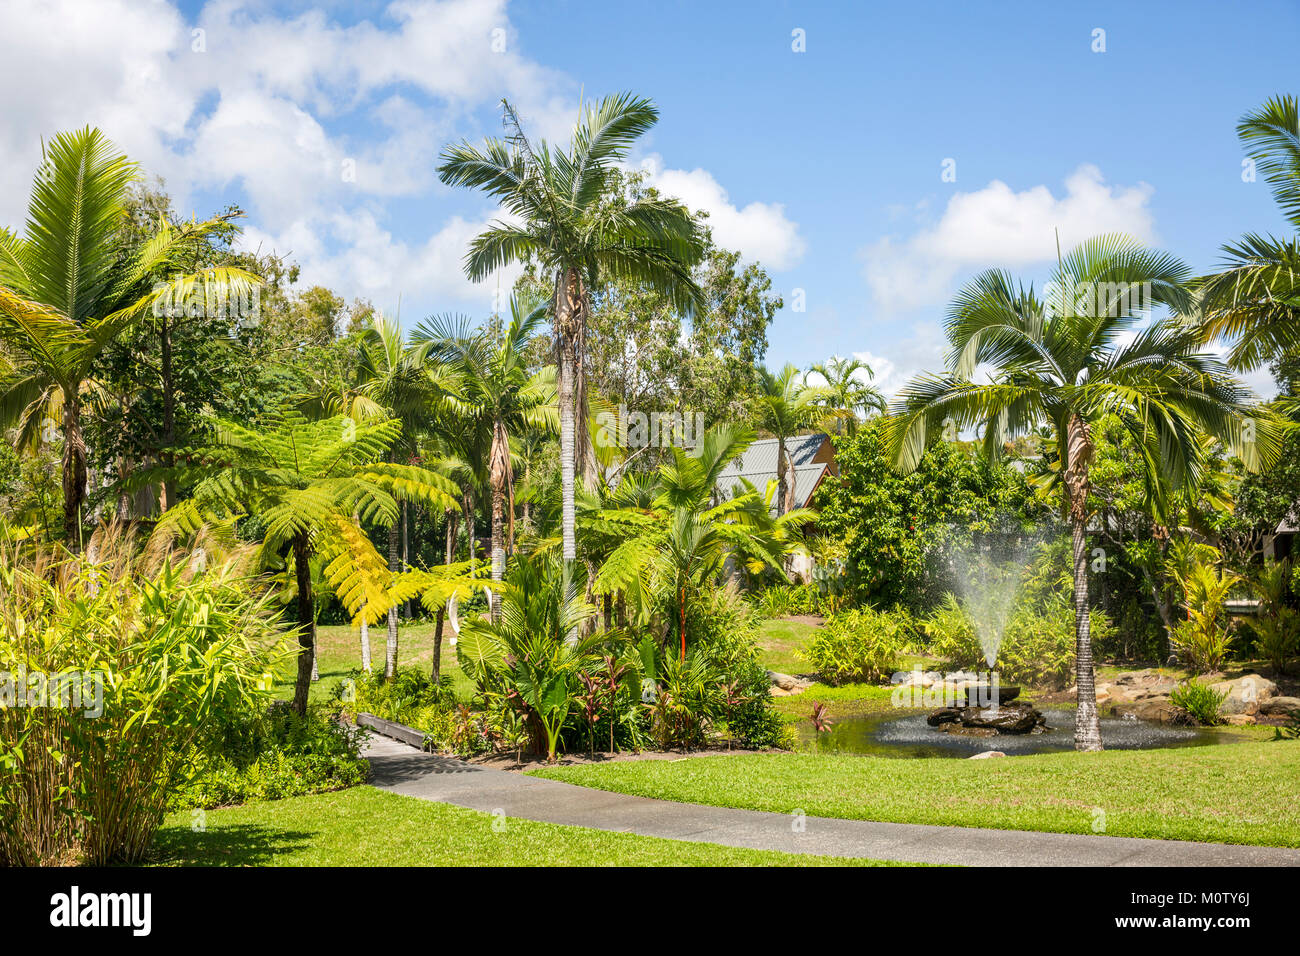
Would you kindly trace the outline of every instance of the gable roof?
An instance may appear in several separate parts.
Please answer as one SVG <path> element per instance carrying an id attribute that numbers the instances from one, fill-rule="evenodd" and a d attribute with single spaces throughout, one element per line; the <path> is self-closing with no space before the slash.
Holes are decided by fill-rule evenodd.
<path id="1" fill-rule="evenodd" d="M 795 478 L 795 507 L 805 507 L 826 474 L 834 471 L 834 447 L 825 433 L 787 437 L 786 448 L 794 464 Z M 729 463 L 720 474 L 717 485 L 723 497 L 730 497 L 733 488 L 743 478 L 751 482 L 760 493 L 764 492 L 769 482 L 777 480 L 778 439 L 758 439 L 741 455 Z"/>

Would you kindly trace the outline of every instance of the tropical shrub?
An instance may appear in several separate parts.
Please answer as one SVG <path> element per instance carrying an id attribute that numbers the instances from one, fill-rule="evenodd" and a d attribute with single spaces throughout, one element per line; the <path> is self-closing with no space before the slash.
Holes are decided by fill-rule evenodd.
<path id="1" fill-rule="evenodd" d="M 260 713 L 240 714 L 217 723 L 205 733 L 206 741 L 197 749 L 195 773 L 170 800 L 171 809 L 208 808 L 236 804 L 255 799 L 269 800 L 346 788 L 365 782 L 369 763 L 360 755 L 366 732 L 340 723 L 322 708 L 312 708 L 302 717 L 278 702 Z"/>
<path id="2" fill-rule="evenodd" d="M 715 588 L 700 597 L 693 605 L 687 619 L 687 631 L 693 646 L 704 652 L 720 672 L 725 698 L 722 717 L 732 738 L 747 747 L 784 747 L 791 743 L 791 731 L 772 706 L 768 673 L 760 661 L 757 646 L 758 622 L 756 611 L 731 588 Z"/>
<path id="3" fill-rule="evenodd" d="M 824 597 L 818 586 L 813 583 L 792 585 L 773 585 L 761 592 L 758 599 L 758 605 L 764 616 L 770 618 L 800 615 L 809 615 L 821 613 Z"/>
<path id="4" fill-rule="evenodd" d="M 212 726 L 235 721 L 265 706 L 268 663 L 256 648 L 270 642 L 271 630 L 266 598 L 252 598 L 241 554 L 216 562 L 166 548 L 138 553 L 130 536 L 115 527 L 98 529 L 81 558 L 59 550 L 7 549 L 0 562 L 0 690 L 12 706 L 0 707 L 0 862 L 21 865 L 78 860 L 93 864 L 140 860 Z M 51 675 L 60 675 L 58 700 L 37 697 Z"/>
<path id="5" fill-rule="evenodd" d="M 802 652 L 826 682 L 836 685 L 853 682 L 880 682 L 902 667 L 901 657 L 911 642 L 912 624 L 910 616 L 901 611 L 883 612 L 868 607 L 836 613 L 830 617 Z"/>
<path id="6" fill-rule="evenodd" d="M 1255 634 L 1257 651 L 1278 673 L 1285 673 L 1300 653 L 1300 615 L 1292 608 L 1281 608 L 1274 614 L 1251 621 L 1251 627 Z"/>
<path id="7" fill-rule="evenodd" d="M 1228 692 L 1217 692 L 1208 684 L 1192 681 L 1184 681 L 1170 693 L 1170 701 L 1175 707 L 1179 708 L 1202 725 L 1213 726 L 1221 722 L 1220 713 L 1223 702 L 1228 697 Z"/>
<path id="8" fill-rule="evenodd" d="M 559 560 L 536 558 L 517 561 L 507 578 L 498 621 L 473 620 L 464 628 L 457 648 L 461 669 L 477 684 L 479 694 L 502 719 L 516 721 L 529 738 L 534 753 L 544 753 L 550 763 L 555 761 L 565 723 L 577 712 L 576 701 L 582 687 L 581 673 L 601 660 L 601 652 L 612 637 L 606 632 L 581 637 L 584 623 L 596 615 L 595 608 L 581 599 Z"/>
<path id="9" fill-rule="evenodd" d="M 1183 564 L 1174 568 L 1174 574 L 1184 593 L 1183 605 L 1188 617 L 1176 625 L 1170 637 L 1171 648 L 1186 665 L 1198 674 L 1219 671 L 1227 659 L 1233 642 L 1225 605 L 1229 593 L 1240 580 L 1239 575 L 1218 569 L 1213 561 L 1219 555 L 1212 549 L 1206 548 L 1204 553 L 1196 552 Z"/>
<path id="10" fill-rule="evenodd" d="M 1266 659 L 1276 672 L 1285 672 L 1295 657 L 1300 654 L 1300 614 L 1287 603 L 1291 593 L 1291 568 L 1289 562 L 1266 562 L 1253 583 L 1260 600 L 1259 615 L 1248 623 L 1255 636 L 1255 645 L 1259 654 Z"/>

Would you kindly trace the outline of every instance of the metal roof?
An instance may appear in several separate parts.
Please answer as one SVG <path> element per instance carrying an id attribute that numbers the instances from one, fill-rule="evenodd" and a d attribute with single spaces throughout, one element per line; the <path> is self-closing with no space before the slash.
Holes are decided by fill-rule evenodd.
<path id="1" fill-rule="evenodd" d="M 730 496 L 733 488 L 743 478 L 751 482 L 760 493 L 764 492 L 769 482 L 777 479 L 778 439 L 758 439 L 741 455 L 728 464 L 718 477 L 718 489 L 725 496 Z M 829 463 L 813 461 L 828 439 L 826 434 L 817 434 L 794 436 L 786 439 L 786 449 L 795 465 L 795 507 L 804 507 L 829 467 Z"/>

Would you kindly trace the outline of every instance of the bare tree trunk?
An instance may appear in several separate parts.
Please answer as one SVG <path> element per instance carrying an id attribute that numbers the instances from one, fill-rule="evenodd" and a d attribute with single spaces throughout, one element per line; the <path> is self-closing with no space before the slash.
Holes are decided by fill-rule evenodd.
<path id="1" fill-rule="evenodd" d="M 445 565 L 453 563 L 455 556 L 458 518 L 454 510 L 448 510 L 445 514 L 446 521 L 445 534 Z"/>
<path id="2" fill-rule="evenodd" d="M 65 396 L 63 416 L 64 448 L 62 467 L 62 486 L 64 502 L 64 533 L 67 547 L 75 553 L 81 550 L 82 524 L 87 482 L 87 453 L 82 430 L 80 399 L 74 392 Z"/>
<path id="3" fill-rule="evenodd" d="M 297 587 L 297 609 L 299 650 L 297 675 L 292 708 L 298 714 L 303 716 L 306 712 L 315 659 L 315 621 L 307 538 L 299 534 L 292 546 Z"/>
<path id="4" fill-rule="evenodd" d="M 431 677 L 434 684 L 439 684 L 441 675 L 441 658 L 443 634 L 446 611 L 446 603 L 440 605 L 436 613 L 433 658 Z"/>
<path id="5" fill-rule="evenodd" d="M 1075 728 L 1075 747 L 1081 751 L 1099 751 L 1103 749 L 1100 731 L 1090 630 L 1088 573 L 1087 498 L 1089 487 L 1089 466 L 1093 451 L 1089 426 L 1078 414 L 1071 416 L 1068 424 L 1067 447 L 1068 468 L 1064 477 L 1069 498 L 1072 539 L 1076 641 L 1076 678 L 1077 704 Z"/>
<path id="6" fill-rule="evenodd" d="M 390 681 L 394 677 L 397 664 L 398 642 L 398 611 L 395 605 L 389 608 L 387 618 L 387 632 L 385 670 L 385 679 Z M 390 571 L 396 573 L 399 569 L 399 530 L 395 521 L 388 529 L 388 563 Z"/>

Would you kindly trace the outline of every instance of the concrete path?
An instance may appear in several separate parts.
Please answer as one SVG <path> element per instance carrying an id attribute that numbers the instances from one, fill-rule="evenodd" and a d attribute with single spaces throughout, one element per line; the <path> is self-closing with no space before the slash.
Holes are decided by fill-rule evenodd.
<path id="1" fill-rule="evenodd" d="M 373 785 L 392 792 L 517 818 L 756 849 L 924 863 L 990 866 L 1300 866 L 1300 850 L 1115 837 L 904 824 L 806 817 L 799 833 L 790 814 L 710 807 L 613 793 L 472 765 L 453 758 L 430 754 L 380 736 L 372 736 L 368 749 Z"/>

